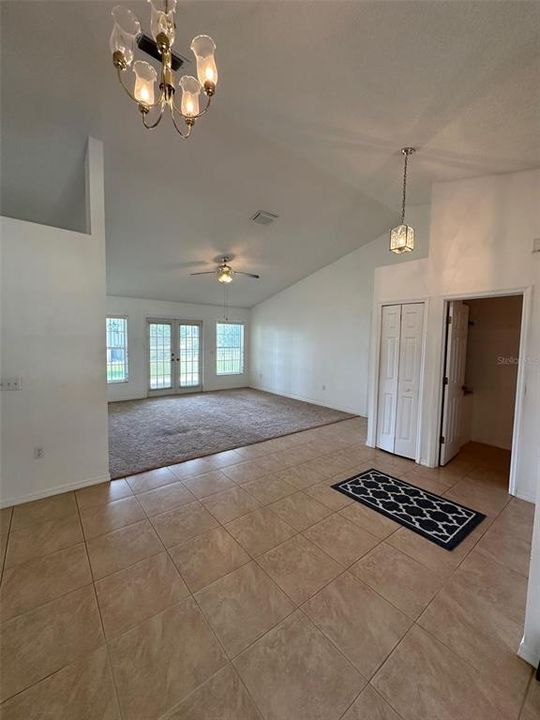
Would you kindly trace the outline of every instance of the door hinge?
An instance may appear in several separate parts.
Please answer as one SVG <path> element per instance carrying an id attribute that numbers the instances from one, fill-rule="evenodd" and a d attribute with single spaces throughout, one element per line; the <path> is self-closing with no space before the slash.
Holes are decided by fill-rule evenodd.
<path id="1" fill-rule="evenodd" d="M 445 438 L 444 436 L 440 436 L 440 444 L 445 444 Z"/>
<path id="2" fill-rule="evenodd" d="M 449 381 L 448 377 L 444 377 L 443 380 L 443 386 L 444 386 L 448 385 Z"/>
<path id="3" fill-rule="evenodd" d="M 449 314 L 447 317 L 447 324 L 450 325 L 452 324 L 452 320 L 453 320 L 452 316 Z"/>

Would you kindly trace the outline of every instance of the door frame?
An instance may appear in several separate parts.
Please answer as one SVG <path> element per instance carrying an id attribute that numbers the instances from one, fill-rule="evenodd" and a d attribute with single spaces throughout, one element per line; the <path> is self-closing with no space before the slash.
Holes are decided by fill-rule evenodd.
<path id="1" fill-rule="evenodd" d="M 202 320 L 184 319 L 165 317 L 146 317 L 145 351 L 146 379 L 146 389 L 147 397 L 153 397 L 167 395 L 177 395 L 203 392 L 203 359 L 204 337 L 204 326 Z M 176 354 L 175 336 L 179 326 L 183 324 L 199 326 L 199 373 L 200 383 L 196 386 L 184 388 L 180 387 L 176 384 L 178 377 L 178 373 L 177 369 L 172 369 L 172 387 L 160 389 L 150 389 L 150 363 L 149 358 L 150 346 L 149 327 L 151 323 L 162 324 L 172 324 L 172 353 Z M 178 368 L 177 363 L 171 361 L 172 368 Z"/>
<path id="2" fill-rule="evenodd" d="M 423 304 L 424 308 L 423 316 L 422 339 L 420 370 L 420 381 L 418 403 L 418 422 L 415 459 L 416 464 L 421 462 L 421 445 L 423 422 L 424 392 L 425 386 L 424 379 L 426 362 L 427 334 L 430 303 L 430 297 L 396 299 L 377 302 L 373 312 L 374 316 L 372 320 L 374 329 L 372 336 L 375 341 L 372 349 L 371 366 L 372 370 L 371 375 L 372 381 L 369 386 L 368 399 L 368 405 L 372 412 L 368 414 L 368 429 L 366 445 L 370 447 L 376 448 L 378 420 L 379 406 L 378 408 L 382 327 L 382 308 L 386 306 L 414 304 Z"/>
<path id="3" fill-rule="evenodd" d="M 519 357 L 512 437 L 511 458 L 509 477 L 509 494 L 516 495 L 516 485 L 518 450 L 521 432 L 521 422 L 526 389 L 525 380 L 525 368 L 527 355 L 528 337 L 532 305 L 532 286 L 511 289 L 486 291 L 444 296 L 441 323 L 446 333 L 445 321 L 449 302 L 457 300 L 463 301 L 496 297 L 522 296 L 522 313 L 520 329 Z M 445 367 L 445 343 L 443 342 L 439 360 L 437 405 L 435 418 L 437 435 L 435 467 L 439 467 L 440 457 L 440 424 L 442 415 L 443 399 L 443 383 Z"/>

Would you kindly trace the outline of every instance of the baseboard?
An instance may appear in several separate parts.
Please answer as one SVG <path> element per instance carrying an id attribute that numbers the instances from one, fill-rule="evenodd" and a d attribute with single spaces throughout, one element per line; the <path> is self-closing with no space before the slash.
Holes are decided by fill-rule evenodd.
<path id="1" fill-rule="evenodd" d="M 361 417 L 367 417 L 358 411 L 360 410 L 333 404 L 328 404 L 312 398 L 292 393 L 278 392 L 269 388 L 257 385 L 249 385 L 250 388 L 264 392 L 305 402 L 351 414 Z"/>
<path id="2" fill-rule="evenodd" d="M 531 646 L 527 643 L 525 635 L 521 641 L 517 655 L 534 667 L 535 669 L 538 668 L 540 661 L 540 655 L 537 650 L 536 653 Z"/>
<path id="3" fill-rule="evenodd" d="M 144 394 L 136 394 L 125 397 L 108 397 L 107 402 L 108 404 L 141 400 L 150 399 L 157 399 L 161 397 L 181 397 L 184 395 L 206 393 L 248 388 L 247 380 L 243 379 L 239 384 L 233 384 L 221 387 L 208 387 L 204 386 L 201 390 L 196 391 L 192 393 L 177 393 L 173 391 L 169 393 L 165 392 L 162 394 L 151 395 L 147 390 Z"/>
<path id="4" fill-rule="evenodd" d="M 537 498 L 533 496 L 528 493 L 520 491 L 521 490 L 516 490 L 516 493 L 510 493 L 514 495 L 513 496 L 525 501 L 531 503 L 535 505 L 537 501 Z"/>
<path id="5" fill-rule="evenodd" d="M 2 498 L 0 501 L 0 508 L 12 506 L 48 497 L 70 491 L 105 482 L 110 481 L 110 473 L 84 480 L 61 485 L 57 485 L 47 489 L 12 498 Z"/>

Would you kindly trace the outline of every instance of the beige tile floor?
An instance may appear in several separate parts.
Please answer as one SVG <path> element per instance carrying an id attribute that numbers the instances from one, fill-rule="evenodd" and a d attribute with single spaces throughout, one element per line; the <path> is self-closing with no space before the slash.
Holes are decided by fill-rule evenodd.
<path id="1" fill-rule="evenodd" d="M 508 454 L 479 444 L 467 446 L 448 467 L 431 470 L 365 447 L 365 420 L 359 418 L 0 511 L 2 578 L 0 589 L 1 670 L 1 714 L 4 720 L 429 720 L 532 720 L 540 717 L 540 691 L 529 666 L 515 655 L 522 631 L 533 507 L 507 495 Z M 451 553 L 330 489 L 332 483 L 373 466 L 486 512 L 488 518 Z"/>

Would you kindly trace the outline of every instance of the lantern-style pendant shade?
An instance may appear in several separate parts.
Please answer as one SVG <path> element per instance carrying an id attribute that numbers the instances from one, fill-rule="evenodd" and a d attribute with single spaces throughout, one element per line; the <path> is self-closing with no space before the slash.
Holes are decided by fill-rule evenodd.
<path id="1" fill-rule="evenodd" d="M 188 117 L 196 117 L 199 113 L 199 99 L 201 90 L 201 86 L 197 79 L 192 76 L 182 76 L 179 84 L 182 90 L 181 107 L 181 112 Z"/>
<path id="2" fill-rule="evenodd" d="M 414 240 L 415 236 L 413 227 L 403 224 L 400 225 L 392 229 L 390 235 L 390 250 L 395 253 L 400 254 L 406 252 L 414 251 Z"/>

